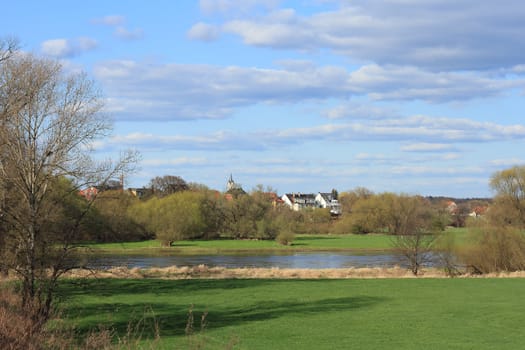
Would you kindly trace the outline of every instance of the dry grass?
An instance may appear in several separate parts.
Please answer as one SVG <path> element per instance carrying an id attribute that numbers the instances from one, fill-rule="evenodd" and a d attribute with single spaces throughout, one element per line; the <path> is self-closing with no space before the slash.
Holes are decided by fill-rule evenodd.
<path id="1" fill-rule="evenodd" d="M 144 326 L 142 321 L 135 323 L 129 323 L 126 335 L 120 336 L 112 329 L 101 327 L 88 333 L 83 339 L 79 339 L 74 329 L 70 328 L 59 318 L 55 316 L 46 325 L 36 324 L 32 316 L 32 311 L 26 307 L 22 309 L 20 297 L 17 293 L 8 288 L 0 288 L 0 350 L 64 350 L 68 349 L 91 350 L 108 349 L 106 350 L 157 349 L 160 331 L 156 321 L 154 325 L 155 338 L 143 342 L 142 334 Z"/>
<path id="2" fill-rule="evenodd" d="M 361 278 L 371 279 L 378 278 L 451 278 L 443 269 L 431 268 L 426 268 L 416 277 L 408 269 L 399 267 L 338 268 L 328 269 L 247 268 L 208 267 L 204 264 L 192 267 L 184 266 L 175 266 L 160 268 L 150 268 L 144 269 L 138 268 L 116 267 L 106 270 L 96 270 L 76 269 L 67 273 L 64 277 L 75 278 L 122 278 L 137 279 L 150 278 L 173 279 L 289 279 L 338 279 Z M 453 276 L 457 278 L 525 278 L 525 271 L 516 271 L 512 272 L 498 272 L 479 274 L 464 272 Z M 0 284 L 4 281 L 14 280 L 12 276 L 0 277 Z"/>
<path id="3" fill-rule="evenodd" d="M 185 266 L 179 267 L 175 266 L 162 268 L 151 268 L 145 269 L 120 267 L 102 271 L 75 270 L 70 273 L 69 277 L 125 278 L 141 279 L 146 278 L 177 279 L 197 279 L 202 278 L 215 279 L 331 279 L 366 278 L 449 278 L 443 269 L 425 269 L 418 277 L 414 276 L 410 270 L 399 267 L 342 268 L 334 269 L 292 269 L 270 268 L 237 268 L 209 267 L 205 265 L 191 267 Z M 499 277 L 509 278 L 514 277 L 525 277 L 525 271 L 495 273 L 480 275 L 462 274 L 456 277 L 462 278 L 469 277 L 486 277 L 490 278 Z"/>
<path id="4" fill-rule="evenodd" d="M 0 348 L 7 350 L 24 349 L 28 350 L 51 349 L 70 349 L 75 344 L 72 334 L 69 330 L 46 327 L 32 317 L 34 313 L 30 306 L 20 307 L 21 303 L 20 296 L 7 287 L 0 289 Z M 54 319 L 55 325 L 61 322 L 59 319 Z"/>

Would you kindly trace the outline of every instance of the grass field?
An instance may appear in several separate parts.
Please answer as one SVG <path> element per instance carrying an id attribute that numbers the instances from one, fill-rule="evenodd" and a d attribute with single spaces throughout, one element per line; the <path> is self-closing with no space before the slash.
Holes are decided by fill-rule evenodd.
<path id="1" fill-rule="evenodd" d="M 269 251 L 324 251 L 351 250 L 386 250 L 391 249 L 391 236 L 380 234 L 375 234 L 359 235 L 350 234 L 346 235 L 297 235 L 291 246 L 283 246 L 272 240 L 233 240 L 229 239 L 213 240 L 179 241 L 175 242 L 173 246 L 169 248 L 162 248 L 159 241 L 153 240 L 137 242 L 95 244 L 88 245 L 92 250 L 105 251 L 117 254 L 120 253 L 144 252 L 146 250 L 152 252 L 172 252 L 192 254 L 193 253 L 201 253 L 216 254 L 239 251 L 256 251 L 260 252 Z M 466 229 L 449 229 L 446 233 L 456 237 L 461 241 L 465 235 Z"/>
<path id="2" fill-rule="evenodd" d="M 112 325 L 123 335 L 131 320 L 142 320 L 144 337 L 152 336 L 151 327 L 154 318 L 161 327 L 161 341 L 157 348 L 174 349 L 198 348 L 190 340 L 202 341 L 207 349 L 226 349 L 232 341 L 236 343 L 233 349 L 522 349 L 525 343 L 525 304 L 522 299 L 525 292 L 525 279 L 498 279 L 470 278 L 466 279 L 362 279 L 328 280 L 133 280 L 108 279 L 64 282 L 61 292 L 69 296 L 65 301 L 65 312 L 81 331 L 103 324 Z M 206 311 L 208 324 L 203 334 L 190 338 L 184 336 L 188 309 L 194 304 L 195 327 L 199 327 L 201 315 Z"/>

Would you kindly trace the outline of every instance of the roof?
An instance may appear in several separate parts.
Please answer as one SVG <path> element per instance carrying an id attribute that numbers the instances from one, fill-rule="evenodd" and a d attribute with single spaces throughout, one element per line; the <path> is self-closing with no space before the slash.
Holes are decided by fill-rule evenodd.
<path id="1" fill-rule="evenodd" d="M 285 194 L 290 200 L 293 203 L 297 202 L 314 201 L 315 201 L 316 194 L 311 194 L 293 193 L 289 193 Z"/>

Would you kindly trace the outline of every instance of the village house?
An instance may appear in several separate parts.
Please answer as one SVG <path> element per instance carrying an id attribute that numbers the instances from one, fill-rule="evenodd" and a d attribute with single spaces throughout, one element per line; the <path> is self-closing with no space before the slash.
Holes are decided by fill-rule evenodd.
<path id="1" fill-rule="evenodd" d="M 143 187 L 141 188 L 128 188 L 128 192 L 135 197 L 142 199 L 152 195 L 153 194 L 153 190 L 150 188 Z"/>
<path id="2" fill-rule="evenodd" d="M 318 208 L 320 207 L 316 200 L 316 195 L 314 194 L 290 193 L 284 194 L 281 198 L 285 204 L 289 206 L 292 209 L 296 211 L 302 210 L 308 208 Z"/>
<path id="3" fill-rule="evenodd" d="M 342 211 L 341 210 L 341 206 L 336 197 L 336 195 L 334 192 L 328 193 L 323 193 L 319 192 L 316 196 L 315 199 L 321 208 L 329 208 L 330 210 L 330 214 L 334 216 L 336 216 L 341 215 Z"/>

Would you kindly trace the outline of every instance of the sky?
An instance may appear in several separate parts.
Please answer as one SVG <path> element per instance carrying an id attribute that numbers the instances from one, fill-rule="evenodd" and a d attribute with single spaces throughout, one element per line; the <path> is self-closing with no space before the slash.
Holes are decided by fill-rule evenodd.
<path id="1" fill-rule="evenodd" d="M 456 197 L 492 197 L 489 181 L 494 172 L 525 163 L 525 97 L 525 6 L 521 1 L 421 0 L 221 0 L 93 1 L 86 2 L 21 0 L 4 3 L 0 37 L 13 36 L 19 40 L 22 50 L 60 61 L 68 72 L 83 71 L 98 84 L 105 101 L 104 111 L 113 121 L 113 135 L 96 143 L 96 155 L 117 157 L 122 150 L 133 149 L 142 155 L 136 173 L 126 175 L 126 187 L 143 187 L 155 176 L 174 175 L 223 191 L 230 175 L 248 191 L 261 183 L 281 194 L 295 192 L 310 193 L 351 190 L 363 186 L 373 191 Z"/>

